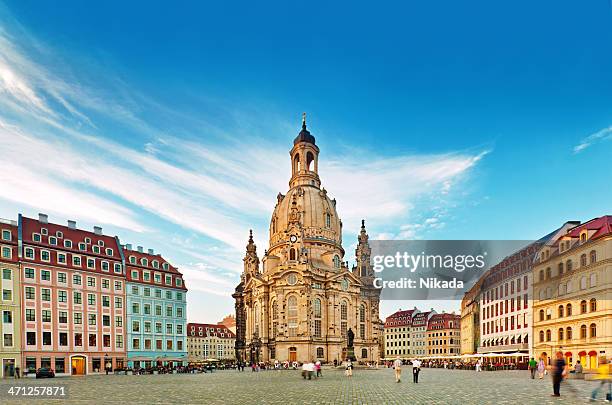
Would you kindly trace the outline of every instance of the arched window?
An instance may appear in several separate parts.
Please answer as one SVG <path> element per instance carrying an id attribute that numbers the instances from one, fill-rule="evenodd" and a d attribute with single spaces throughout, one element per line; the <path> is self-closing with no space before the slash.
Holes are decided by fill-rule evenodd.
<path id="1" fill-rule="evenodd" d="M 571 316 L 572 314 L 572 306 L 569 302 L 566 306 L 566 316 Z"/>
<path id="2" fill-rule="evenodd" d="M 348 306 L 346 302 L 347 301 L 342 301 L 340 305 L 341 325 L 341 333 L 342 337 L 346 337 L 347 336 L 348 324 L 347 322 L 348 318 Z"/>
<path id="3" fill-rule="evenodd" d="M 558 271 L 559 275 L 562 275 L 564 272 L 564 266 L 562 262 L 558 264 Z"/>
<path id="4" fill-rule="evenodd" d="M 549 267 L 547 268 L 546 269 L 546 279 L 550 279 L 552 276 L 552 272 L 550 267 Z"/>
<path id="5" fill-rule="evenodd" d="M 592 250 L 590 253 L 590 262 L 591 264 L 596 262 L 597 260 L 597 255 L 595 250 Z"/>
<path id="6" fill-rule="evenodd" d="M 544 341 L 544 331 L 540 331 L 539 334 L 539 341 L 542 342 Z"/>
<path id="7" fill-rule="evenodd" d="M 591 288 L 596 286 L 596 281 L 597 277 L 596 273 L 592 273 L 590 276 L 590 286 Z"/>
<path id="8" fill-rule="evenodd" d="M 580 337 L 581 339 L 585 339 L 587 336 L 587 326 L 585 325 L 581 325 L 580 330 Z"/>
<path id="9" fill-rule="evenodd" d="M 321 337 L 321 326 L 322 328 L 321 321 L 322 312 L 321 307 L 321 301 L 318 297 L 313 300 L 313 306 L 314 328 L 314 336 L 317 337 Z"/>
<path id="10" fill-rule="evenodd" d="M 308 171 L 311 171 L 311 163 L 314 161 L 314 157 L 313 153 L 309 151 L 306 156 L 306 167 Z"/>
<path id="11" fill-rule="evenodd" d="M 539 281 L 544 281 L 544 270 L 540 270 L 539 275 Z"/>
<path id="12" fill-rule="evenodd" d="M 573 264 L 571 259 L 569 260 L 567 260 L 566 264 L 566 268 L 567 272 L 571 272 L 573 268 Z"/>
<path id="13" fill-rule="evenodd" d="M 559 328 L 558 331 L 558 340 L 563 340 L 564 338 L 564 330 L 563 328 Z"/>
<path id="14" fill-rule="evenodd" d="M 272 334 L 271 332 L 272 337 L 276 337 L 278 328 L 278 304 L 276 300 L 274 300 L 272 304 Z"/>
<path id="15" fill-rule="evenodd" d="M 564 306 L 562 305 L 561 304 L 558 308 L 558 317 L 561 318 L 564 316 Z"/>
<path id="16" fill-rule="evenodd" d="M 365 359 L 367 358 L 367 350 L 366 348 L 362 348 L 361 355 L 362 358 Z"/>
<path id="17" fill-rule="evenodd" d="M 587 256 L 586 254 L 582 254 L 580 257 L 580 263 L 581 267 L 583 267 L 587 265 Z"/>
<path id="18" fill-rule="evenodd" d="M 544 309 L 543 311 L 542 308 L 539 312 L 539 319 L 540 321 L 544 321 L 545 317 Z"/>
<path id="19" fill-rule="evenodd" d="M 366 339 L 366 308 L 364 304 L 361 304 L 359 310 L 359 323 L 360 321 L 359 328 L 359 335 L 361 339 Z"/>
<path id="20" fill-rule="evenodd" d="M 299 154 L 296 154 L 294 158 L 294 173 L 296 174 L 299 172 L 300 168 L 300 161 Z"/>
<path id="21" fill-rule="evenodd" d="M 325 216 L 325 223 L 327 228 L 331 228 L 331 215 L 330 213 L 326 213 Z"/>
<path id="22" fill-rule="evenodd" d="M 583 314 L 587 312 L 587 304 L 586 300 L 582 300 L 580 306 L 581 310 L 581 314 Z"/>
<path id="23" fill-rule="evenodd" d="M 318 347 L 316 351 L 317 358 L 323 358 L 324 356 L 324 348 L 320 347 Z"/>
<path id="24" fill-rule="evenodd" d="M 550 330 L 546 330 L 546 341 L 551 341 L 551 332 Z"/>
<path id="25" fill-rule="evenodd" d="M 333 259 L 334 267 L 336 268 L 340 268 L 340 259 L 338 255 L 335 255 Z"/>
<path id="26" fill-rule="evenodd" d="M 592 338 L 596 337 L 597 334 L 596 331 L 597 328 L 595 323 L 591 323 L 593 324 L 590 324 L 590 337 Z"/>
<path id="27" fill-rule="evenodd" d="M 298 323 L 297 322 L 298 313 L 297 300 L 297 296 L 292 295 L 287 298 L 287 309 L 288 327 L 289 337 L 293 337 L 297 336 Z"/>
<path id="28" fill-rule="evenodd" d="M 566 340 L 572 340 L 572 329 L 571 327 L 567 327 L 566 330 Z"/>
<path id="29" fill-rule="evenodd" d="M 295 248 L 291 248 L 290 251 L 289 260 L 296 260 L 296 250 Z"/>
<path id="30" fill-rule="evenodd" d="M 590 310 L 591 312 L 595 312 L 597 309 L 597 302 L 595 298 L 594 298 L 590 300 Z"/>
<path id="31" fill-rule="evenodd" d="M 580 289 L 586 289 L 587 287 L 587 280 L 586 276 L 582 276 L 580 280 Z"/>
<path id="32" fill-rule="evenodd" d="M 257 303 L 255 303 L 254 308 L 254 334 L 258 336 L 259 336 L 259 329 L 260 317 L 259 304 Z"/>

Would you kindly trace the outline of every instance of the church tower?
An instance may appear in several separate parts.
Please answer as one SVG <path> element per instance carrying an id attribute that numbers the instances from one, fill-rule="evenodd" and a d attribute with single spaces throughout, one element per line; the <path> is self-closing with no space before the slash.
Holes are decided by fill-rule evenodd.
<path id="1" fill-rule="evenodd" d="M 318 175 L 318 163 L 319 149 L 315 142 L 315 138 L 308 130 L 306 124 L 306 115 L 304 112 L 302 120 L 302 129 L 294 140 L 294 145 L 290 152 L 292 164 L 292 175 L 289 183 L 290 189 L 300 185 L 309 185 L 320 188 L 320 179 Z"/>
<path id="2" fill-rule="evenodd" d="M 362 220 L 360 233 L 358 236 L 358 244 L 355 251 L 356 265 L 353 269 L 353 272 L 359 277 L 363 279 L 374 278 L 374 273 L 371 263 L 371 249 L 368 242 L 369 237 L 366 231 L 365 224 L 365 220 Z M 363 284 L 369 284 L 368 282 Z"/>
<path id="3" fill-rule="evenodd" d="M 259 259 L 257 253 L 255 244 L 253 238 L 252 230 L 249 230 L 249 236 L 248 243 L 246 247 L 246 253 L 244 259 L 243 258 L 244 266 L 243 275 L 246 283 L 251 277 L 257 277 L 259 274 Z"/>

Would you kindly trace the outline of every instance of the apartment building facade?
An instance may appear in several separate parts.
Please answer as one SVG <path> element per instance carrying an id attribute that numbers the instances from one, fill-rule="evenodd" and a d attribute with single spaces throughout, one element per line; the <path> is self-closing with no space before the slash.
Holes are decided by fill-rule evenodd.
<path id="1" fill-rule="evenodd" d="M 20 295 L 20 277 L 18 251 L 18 227 L 16 221 L 0 219 L 0 271 L 1 275 L 0 282 L 0 313 L 2 317 L 0 321 L 0 378 L 9 378 L 14 376 L 17 368 L 21 368 L 21 318 Z"/>

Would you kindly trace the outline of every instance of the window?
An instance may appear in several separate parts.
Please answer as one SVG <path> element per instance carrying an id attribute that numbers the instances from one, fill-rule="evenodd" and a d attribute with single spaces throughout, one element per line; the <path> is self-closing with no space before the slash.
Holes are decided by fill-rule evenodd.
<path id="1" fill-rule="evenodd" d="M 169 323 L 167 324 L 166 325 L 166 334 L 172 334 L 173 332 L 173 325 Z"/>
<path id="2" fill-rule="evenodd" d="M 67 239 L 65 239 L 64 242 L 64 247 L 66 248 L 70 248 L 71 250 L 72 246 L 72 241 Z"/>
<path id="3" fill-rule="evenodd" d="M 102 306 L 105 307 L 110 307 L 110 297 L 105 295 L 103 295 L 102 298 Z"/>
<path id="4" fill-rule="evenodd" d="M 59 323 L 67 323 L 67 312 L 65 311 L 59 311 L 59 314 L 58 319 Z"/>
<path id="5" fill-rule="evenodd" d="M 182 301 L 182 294 L 181 292 L 177 292 L 176 295 L 176 300 L 181 301 Z"/>
<path id="6" fill-rule="evenodd" d="M 297 303 L 297 296 L 292 295 L 288 298 L 287 303 L 288 329 L 289 336 L 293 337 L 297 336 L 297 326 L 298 328 L 297 321 L 298 312 Z"/>
<path id="7" fill-rule="evenodd" d="M 121 335 L 116 335 L 116 348 L 123 348 L 123 336 Z"/>
<path id="8" fill-rule="evenodd" d="M 74 304 L 82 304 L 82 293 L 80 292 L 75 291 L 74 293 L 73 291 L 73 300 Z"/>
<path id="9" fill-rule="evenodd" d="M 590 310 L 591 312 L 595 312 L 597 309 L 597 302 L 594 298 L 590 300 Z"/>
<path id="10" fill-rule="evenodd" d="M 51 341 L 51 332 L 47 332 L 45 330 L 43 333 L 43 340 L 42 344 L 48 346 L 52 344 Z"/>
<path id="11" fill-rule="evenodd" d="M 58 271 L 57 276 L 58 283 L 66 284 L 67 282 L 67 277 L 66 273 L 60 272 L 59 273 Z"/>
<path id="12" fill-rule="evenodd" d="M 91 258 L 87 258 L 86 262 L 87 264 L 87 268 L 91 269 L 95 269 L 95 259 Z"/>
<path id="13" fill-rule="evenodd" d="M 162 316 L 162 307 L 160 305 L 156 305 L 155 311 L 155 315 L 158 316 Z"/>
<path id="14" fill-rule="evenodd" d="M 178 277 L 176 278 L 175 279 L 176 286 L 181 287 L 182 285 L 182 279 Z"/>
<path id="15" fill-rule="evenodd" d="M 81 285 L 82 281 L 82 279 L 81 275 L 76 274 L 74 275 L 73 276 L 73 284 L 76 285 Z"/>
<path id="16" fill-rule="evenodd" d="M 116 291 L 122 290 L 122 282 L 120 281 L 115 281 L 114 283 L 114 287 Z"/>
<path id="17" fill-rule="evenodd" d="M 582 300 L 580 306 L 581 310 L 581 314 L 583 314 L 587 312 L 587 304 L 586 300 Z"/>
<path id="18" fill-rule="evenodd" d="M 81 265 L 81 257 L 79 256 L 73 256 L 72 258 L 73 266 L 77 266 L 80 267 Z"/>
<path id="19" fill-rule="evenodd" d="M 595 323 L 591 323 L 590 326 L 590 337 L 593 338 L 597 336 L 596 331 L 597 328 Z"/>
<path id="20" fill-rule="evenodd" d="M 36 345 L 36 332 L 26 332 L 26 341 L 27 345 Z"/>
<path id="21" fill-rule="evenodd" d="M 100 252 L 100 250 L 99 246 L 95 245 L 93 246 L 92 247 L 92 251 L 97 254 L 101 253 Z"/>
<path id="22" fill-rule="evenodd" d="M 32 268 L 25 268 L 24 270 L 25 278 L 30 279 L 34 279 L 35 277 L 35 270 Z"/>
<path id="23" fill-rule="evenodd" d="M 48 270 L 41 270 L 41 280 L 44 281 L 50 281 L 51 279 L 50 271 Z"/>
<path id="24" fill-rule="evenodd" d="M 144 332 L 146 333 L 150 333 L 151 331 L 151 322 L 149 321 L 145 321 L 144 324 Z"/>
<path id="25" fill-rule="evenodd" d="M 592 264 L 596 262 L 597 260 L 597 255 L 595 250 L 592 250 L 590 253 L 590 263 Z"/>
<path id="26" fill-rule="evenodd" d="M 152 266 L 157 269 L 159 268 L 159 262 L 157 260 L 153 260 L 152 262 Z"/>
<path id="27" fill-rule="evenodd" d="M 66 254 L 62 253 L 57 253 L 57 259 L 58 263 L 62 264 L 66 264 L 67 262 L 66 258 Z"/>
<path id="28" fill-rule="evenodd" d="M 158 323 L 155 324 L 155 333 L 159 333 L 158 334 L 162 333 L 162 324 L 158 322 Z"/>
<path id="29" fill-rule="evenodd" d="M 46 288 L 42 288 L 41 291 L 41 299 L 44 301 L 50 301 L 51 299 L 51 290 Z"/>
<path id="30" fill-rule="evenodd" d="M 571 327 L 567 327 L 566 330 L 566 340 L 572 340 L 572 329 Z"/>
<path id="31" fill-rule="evenodd" d="M 572 306 L 569 302 L 566 306 L 566 316 L 571 316 L 572 314 Z"/>
<path id="32" fill-rule="evenodd" d="M 161 274 L 156 274 L 158 273 L 154 274 L 154 279 L 155 283 L 161 283 Z"/>
<path id="33" fill-rule="evenodd" d="M 115 297 L 115 308 L 122 308 L 122 298 L 120 297 Z"/>
<path id="34" fill-rule="evenodd" d="M 179 308 L 176 309 L 176 314 L 177 318 L 182 318 L 183 316 L 183 309 L 179 307 Z"/>
<path id="35" fill-rule="evenodd" d="M 333 263 L 335 268 L 340 268 L 340 259 L 338 255 L 334 255 L 333 259 Z"/>
<path id="36" fill-rule="evenodd" d="M 143 290 L 143 294 L 145 297 L 149 297 L 151 292 L 149 287 L 144 287 Z"/>
<path id="37" fill-rule="evenodd" d="M 25 248 L 25 257 L 29 259 L 34 259 L 34 249 L 32 248 Z"/>
<path id="38" fill-rule="evenodd" d="M 59 335 L 59 345 L 62 346 L 67 346 L 68 344 L 68 334 L 65 332 L 60 332 Z M 58 365 L 58 360 L 61 360 L 63 363 L 63 359 L 60 359 L 56 358 L 55 360 L 56 366 L 56 371 L 60 372 L 57 369 L 59 368 Z M 63 364 L 61 368 L 63 371 Z"/>
<path id="39" fill-rule="evenodd" d="M 2 294 L 2 299 L 5 301 L 12 301 L 12 290 L 8 289 L 3 289 Z"/>
<path id="40" fill-rule="evenodd" d="M 12 240 L 11 239 L 11 234 L 10 230 L 2 230 L 2 239 L 8 241 Z"/>
<path id="41" fill-rule="evenodd" d="M 96 279 L 93 277 L 87 277 L 87 286 L 91 287 L 95 287 L 96 285 Z"/>
<path id="42" fill-rule="evenodd" d="M 150 272 L 148 271 L 143 271 L 143 280 L 146 281 L 150 281 L 151 277 L 150 276 Z"/>
<path id="43" fill-rule="evenodd" d="M 90 334 L 89 333 L 88 344 L 90 347 L 94 347 L 97 346 L 97 335 L 95 334 Z"/>
<path id="44" fill-rule="evenodd" d="M 6 324 L 12 324 L 12 311 L 8 311 L 6 310 L 4 311 L 3 312 L 3 323 Z"/>
<path id="45" fill-rule="evenodd" d="M 86 243 L 80 242 L 78 245 L 79 250 L 84 251 L 86 250 Z"/>
<path id="46" fill-rule="evenodd" d="M 123 318 L 120 316 L 116 316 L 115 319 L 115 326 L 118 327 L 122 327 L 123 325 Z"/>
<path id="47" fill-rule="evenodd" d="M 141 260 L 140 261 L 142 266 L 148 266 L 148 260 L 145 258 L 141 258 Z"/>
<path id="48" fill-rule="evenodd" d="M 41 242 L 41 235 L 37 233 L 33 233 L 32 237 L 33 241 L 38 243 Z"/>
<path id="49" fill-rule="evenodd" d="M 95 326 L 97 323 L 97 315 L 95 314 L 88 314 L 88 325 Z"/>
<path id="50" fill-rule="evenodd" d="M 62 303 L 66 303 L 67 301 L 67 292 L 63 290 L 59 290 L 58 293 L 58 302 Z"/>
<path id="51" fill-rule="evenodd" d="M 95 294 L 88 294 L 88 305 L 95 305 L 96 303 L 96 298 Z"/>
<path id="52" fill-rule="evenodd" d="M 139 314 L 140 310 L 140 308 L 139 303 L 133 303 L 132 306 L 132 313 L 135 314 Z"/>
<path id="53" fill-rule="evenodd" d="M 75 333 L 74 338 L 74 346 L 83 346 L 83 338 L 82 333 Z"/>
<path id="54" fill-rule="evenodd" d="M 564 306 L 562 305 L 561 304 L 558 308 L 558 317 L 561 318 L 564 316 Z"/>
<path id="55" fill-rule="evenodd" d="M 134 295 L 138 295 L 139 293 L 139 288 L 136 286 L 132 286 L 132 294 Z"/>
<path id="56" fill-rule="evenodd" d="M 5 333 L 3 336 L 3 343 L 4 347 L 12 347 L 13 345 L 13 334 L 11 333 Z"/>
<path id="57" fill-rule="evenodd" d="M 552 331 L 548 330 L 546 332 L 546 341 L 551 341 L 551 332 Z"/>
<path id="58" fill-rule="evenodd" d="M 140 332 L 140 325 L 139 321 L 133 321 L 132 324 L 132 331 L 135 332 Z"/>
<path id="59" fill-rule="evenodd" d="M 103 319 L 102 326 L 107 326 L 105 327 L 111 326 L 110 323 L 110 315 L 103 315 Z"/>
<path id="60" fill-rule="evenodd" d="M 114 266 L 114 272 L 118 274 L 122 273 L 121 264 L 119 263 L 115 263 Z"/>
<path id="61" fill-rule="evenodd" d="M 173 307 L 171 306 L 167 306 L 166 311 L 166 316 L 168 317 L 172 317 L 173 315 Z"/>
<path id="62" fill-rule="evenodd" d="M 580 257 L 580 263 L 581 267 L 583 267 L 587 265 L 587 256 L 586 254 L 582 254 Z"/>
<path id="63" fill-rule="evenodd" d="M 2 272 L 2 278 L 5 280 L 12 280 L 12 270 L 10 269 L 3 269 Z"/>
<path id="64" fill-rule="evenodd" d="M 42 310 L 42 322 L 51 322 L 51 311 L 49 310 Z"/>
<path id="65" fill-rule="evenodd" d="M 102 284 L 101 284 L 103 289 L 109 289 L 110 287 L 110 280 L 106 279 L 102 279 Z"/>
<path id="66" fill-rule="evenodd" d="M 166 298 L 167 300 L 171 300 L 172 298 L 172 291 L 168 290 L 166 292 Z"/>
<path id="67" fill-rule="evenodd" d="M 585 325 L 581 325 L 580 330 L 580 338 L 582 339 L 586 339 L 587 335 L 587 326 Z"/>
<path id="68" fill-rule="evenodd" d="M 53 245 L 53 246 L 57 245 L 57 238 L 53 236 L 49 236 L 49 245 Z"/>
<path id="69" fill-rule="evenodd" d="M 105 248 L 107 249 L 105 251 L 107 256 L 113 256 L 113 249 L 109 248 Z"/>
<path id="70" fill-rule="evenodd" d="M 168 285 L 172 285 L 172 276 L 166 275 L 165 278 L 165 284 Z"/>
<path id="71" fill-rule="evenodd" d="M 26 321 L 32 322 L 36 321 L 35 310 L 33 309 L 26 309 L 26 314 L 25 312 L 26 317 Z"/>
<path id="72" fill-rule="evenodd" d="M 50 260 L 50 252 L 46 250 L 41 250 L 41 261 L 49 262 Z M 6 257 L 8 256 L 4 256 L 4 254 L 3 253 L 3 256 Z"/>
<path id="73" fill-rule="evenodd" d="M 573 265 L 572 260 L 567 260 L 566 264 L 566 268 L 567 272 L 571 272 L 572 271 Z"/>
<path id="74" fill-rule="evenodd" d="M 167 350 L 173 350 L 173 341 L 171 340 L 167 340 Z"/>

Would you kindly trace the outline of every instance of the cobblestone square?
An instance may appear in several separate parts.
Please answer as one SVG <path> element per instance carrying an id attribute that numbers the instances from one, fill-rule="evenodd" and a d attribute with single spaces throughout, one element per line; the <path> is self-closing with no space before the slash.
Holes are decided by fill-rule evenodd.
<path id="1" fill-rule="evenodd" d="M 315 380 L 303 380 L 299 371 L 270 371 L 252 372 L 220 371 L 210 374 L 193 374 L 126 376 L 122 375 L 71 377 L 42 380 L 20 380 L 16 384 L 57 385 L 67 385 L 70 398 L 43 401 L 47 403 L 86 404 L 92 403 L 191 404 L 405 404 L 409 403 L 428 404 L 565 404 L 588 403 L 588 397 L 596 382 L 573 380 L 568 383 L 578 392 L 572 393 L 564 383 L 561 398 L 551 398 L 551 383 L 549 378 L 531 380 L 526 371 L 482 372 L 434 369 L 423 369 L 419 385 L 412 384 L 409 366 L 403 370 L 403 381 L 399 384 L 394 382 L 393 369 L 368 370 L 356 369 L 353 377 L 349 380 L 340 370 L 324 369 L 323 377 Z M 3 380 L 0 384 L 4 392 L 15 381 Z M 2 403 L 32 403 L 26 400 L 12 400 Z"/>

